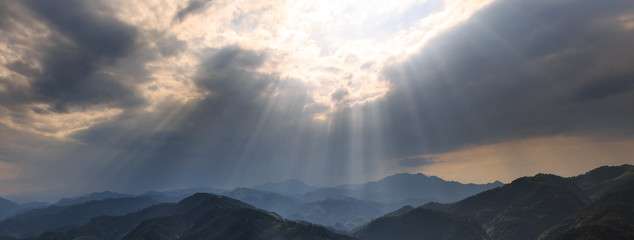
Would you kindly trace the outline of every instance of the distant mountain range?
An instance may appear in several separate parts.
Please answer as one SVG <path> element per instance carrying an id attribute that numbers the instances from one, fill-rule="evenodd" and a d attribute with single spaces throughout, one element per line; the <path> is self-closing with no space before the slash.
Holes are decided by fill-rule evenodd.
<path id="1" fill-rule="evenodd" d="M 129 198 L 110 198 L 79 203 L 74 205 L 66 206 L 53 205 L 48 207 L 30 210 L 0 222 L 0 236 L 27 237 L 35 237 L 46 231 L 62 231 L 86 223 L 92 218 L 104 215 L 122 215 L 148 207 L 159 202 L 151 198 L 145 197 L 133 197 Z"/>
<path id="2" fill-rule="evenodd" d="M 97 239 L 101 240 L 120 239 L 180 239 L 184 240 L 191 239 L 353 239 L 347 236 L 330 232 L 326 228 L 284 220 L 277 215 L 257 209 L 245 203 L 227 197 L 210 194 L 198 193 L 177 203 L 167 203 L 152 206 L 140 211 L 121 216 L 95 218 L 83 226 L 77 227 L 64 232 L 54 232 L 46 233 L 35 239 Z"/>
<path id="3" fill-rule="evenodd" d="M 273 192 L 285 195 L 294 196 L 299 196 L 303 195 L 308 192 L 316 190 L 317 188 L 310 186 L 303 182 L 299 180 L 295 179 L 291 179 L 286 181 L 280 182 L 271 183 L 267 183 L 260 185 L 253 186 L 252 189 Z"/>
<path id="4" fill-rule="evenodd" d="M 248 188 L 238 188 L 222 194 L 250 204 L 256 207 L 275 212 L 290 219 L 304 221 L 327 226 L 340 230 L 349 231 L 362 225 L 377 217 L 406 205 L 421 205 L 432 201 L 451 202 L 460 200 L 470 195 L 502 185 L 501 181 L 488 184 L 464 184 L 456 182 L 446 181 L 434 176 L 427 176 L 423 174 L 410 174 L 404 173 L 390 176 L 378 181 L 354 185 L 343 185 L 325 188 L 314 188 L 296 179 L 275 183 L 269 183 Z"/>
<path id="5" fill-rule="evenodd" d="M 113 192 L 109 191 L 105 191 L 103 192 L 99 192 L 93 193 L 86 195 L 73 198 L 64 198 L 59 201 L 53 205 L 62 206 L 68 206 L 90 201 L 97 200 L 101 200 L 109 198 L 121 198 L 132 197 L 135 195 Z"/>
<path id="6" fill-rule="evenodd" d="M 358 227 L 384 214 L 385 214 L 385 205 L 380 203 L 361 200 L 352 198 L 338 199 L 328 198 L 328 199 L 307 203 L 296 209 L 294 213 L 287 216 L 291 220 L 299 220 L 332 227 L 338 230 L 349 231 Z"/>
<path id="7" fill-rule="evenodd" d="M 0 213 L 5 210 L 12 217 L 0 222 L 0 240 L 31 239 L 351 239 L 488 239 L 558 239 L 634 239 L 634 167 L 630 165 L 613 167 L 601 167 L 575 177 L 565 178 L 549 174 L 539 174 L 532 177 L 523 177 L 503 186 L 500 182 L 480 185 L 451 182 L 421 174 L 397 174 L 375 182 L 316 189 L 297 180 L 259 185 L 251 188 L 237 188 L 231 191 L 209 188 L 187 189 L 165 192 L 150 192 L 136 196 L 112 192 L 101 192 L 62 200 L 45 208 L 40 202 L 20 205 L 0 198 Z M 197 191 L 212 191 L 217 194 L 203 193 L 192 194 Z M 18 213 L 27 206 L 38 208 Z"/>
<path id="8" fill-rule="evenodd" d="M 49 204 L 41 202 L 31 202 L 22 204 L 18 204 L 9 200 L 2 198 L 0 198 L 0 222 L 8 217 L 16 215 L 29 210 L 32 209 L 44 207 L 48 206 Z"/>
<path id="9" fill-rule="evenodd" d="M 344 185 L 328 188 L 319 189 L 305 194 L 304 198 L 310 200 L 322 200 L 328 198 L 340 199 L 348 197 L 364 200 L 379 202 L 386 204 L 396 204 L 392 210 L 397 209 L 403 205 L 398 204 L 407 202 L 421 205 L 432 201 L 439 202 L 454 202 L 477 193 L 503 185 L 501 182 L 497 181 L 493 183 L 485 184 L 464 184 L 452 181 L 446 181 L 435 176 L 427 176 L 421 173 L 415 174 L 402 173 L 390 176 L 378 181 L 354 185 Z"/>
<path id="10" fill-rule="evenodd" d="M 295 199 L 297 198 L 282 195 L 277 193 L 257 190 L 246 188 L 237 188 L 231 191 L 223 193 L 223 195 L 239 200 L 252 205 L 259 208 L 278 213 L 278 214 L 285 215 L 289 214 L 303 203 L 300 199 Z"/>
<path id="11" fill-rule="evenodd" d="M 108 191 L 89 194 L 72 198 L 62 199 L 50 207 L 37 209 L 18 215 L 0 223 L 0 236 L 33 237 L 47 231 L 64 231 L 87 223 L 90 219 L 103 215 L 117 216 L 126 214 L 154 204 L 176 202 L 197 192 L 204 192 L 224 195 L 241 201 L 261 209 L 276 213 L 289 219 L 327 226 L 340 231 L 350 231 L 363 225 L 375 218 L 407 204 L 412 205 L 421 205 L 432 200 L 445 201 L 456 201 L 465 196 L 501 185 L 499 182 L 485 185 L 467 184 L 445 181 L 436 177 L 429 177 L 422 174 L 397 174 L 378 181 L 355 185 L 343 185 L 326 188 L 315 188 L 295 179 L 281 182 L 263 184 L 248 188 L 239 188 L 229 191 L 213 188 L 194 188 L 162 192 L 148 192 L 137 196 L 133 195 Z M 7 212 L 8 217 L 19 212 Z M 112 205 L 112 208 L 103 207 Z"/>

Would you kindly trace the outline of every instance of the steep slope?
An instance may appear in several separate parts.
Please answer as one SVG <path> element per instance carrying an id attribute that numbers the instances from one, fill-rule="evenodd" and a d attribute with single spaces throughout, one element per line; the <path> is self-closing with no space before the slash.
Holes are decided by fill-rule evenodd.
<path id="1" fill-rule="evenodd" d="M 259 210 L 248 208 L 241 208 L 239 209 L 215 209 L 207 211 L 200 217 L 191 217 L 187 215 L 181 216 L 172 216 L 153 219 L 145 221 L 123 238 L 128 240 L 139 239 L 163 239 L 167 240 L 174 239 L 190 240 L 205 239 L 325 239 L 350 239 L 349 237 L 330 232 L 322 227 L 301 224 L 296 222 L 285 221 L 279 217 Z"/>
<path id="2" fill-rule="evenodd" d="M 468 240 L 477 240 L 486 239 L 486 234 L 479 225 L 475 221 L 441 212 L 422 208 L 417 208 L 400 214 L 396 214 L 379 218 L 369 223 L 354 234 L 354 236 L 362 240 L 388 240 L 395 239 L 406 240 L 410 239 L 423 240 L 427 239 L 440 240 L 451 240 L 455 239 Z"/>
<path id="3" fill-rule="evenodd" d="M 359 200 L 353 198 L 337 199 L 328 198 L 328 199 L 305 204 L 299 207 L 296 212 L 288 216 L 289 219 L 298 220 L 314 223 L 326 226 L 330 226 L 340 230 L 351 230 L 360 226 L 386 213 L 383 211 L 384 205 L 379 203 Z"/>
<path id="4" fill-rule="evenodd" d="M 225 196 L 239 200 L 254 206 L 265 210 L 272 211 L 281 215 L 287 215 L 291 213 L 298 207 L 303 203 L 298 199 L 271 192 L 250 189 L 248 188 L 237 188 L 229 192 L 224 193 Z"/>
<path id="5" fill-rule="evenodd" d="M 592 239 L 634 239 L 634 186 L 627 190 L 610 193 L 605 195 L 591 204 L 575 215 L 566 219 L 542 234 L 537 239 L 581 239 L 585 238 Z"/>
<path id="6" fill-rule="evenodd" d="M 618 191 L 627 190 L 629 187 L 634 186 L 634 166 L 630 165 L 623 165 L 619 166 L 603 166 L 592 170 L 584 174 L 571 178 L 571 180 L 584 190 L 591 199 L 597 199 L 605 194 Z"/>
<path id="7" fill-rule="evenodd" d="M 29 237 L 34 237 L 46 231 L 61 231 L 88 222 L 91 218 L 103 215 L 122 215 L 145 208 L 158 202 L 150 198 L 140 197 L 137 198 L 126 198 L 97 200 L 78 204 L 70 206 L 52 206 L 44 208 L 31 210 L 10 218 L 4 221 L 0 222 L 0 236 Z"/>
<path id="8" fill-rule="evenodd" d="M 404 173 L 390 176 L 376 182 L 369 182 L 365 184 L 355 185 L 343 185 L 331 188 L 327 188 L 321 189 L 305 194 L 305 199 L 322 200 L 328 198 L 340 198 L 351 197 L 363 200 L 375 201 L 387 204 L 396 203 L 405 203 L 398 205 L 394 205 L 392 210 L 397 209 L 405 204 L 412 205 L 418 205 L 433 201 L 440 202 L 454 202 L 477 193 L 503 185 L 499 182 L 484 184 L 464 184 L 456 182 L 444 180 L 434 176 L 427 176 L 423 174 L 410 174 Z"/>
<path id="9" fill-rule="evenodd" d="M 476 220 L 485 230 L 491 239 L 534 239 L 544 231 L 573 214 L 584 206 L 584 197 L 579 195 L 584 193 L 575 184 L 564 178 L 555 175 L 539 174 L 533 177 L 520 178 L 502 187 L 483 192 L 453 204 L 444 205 L 440 204 L 428 204 L 423 207 L 434 209 Z"/>

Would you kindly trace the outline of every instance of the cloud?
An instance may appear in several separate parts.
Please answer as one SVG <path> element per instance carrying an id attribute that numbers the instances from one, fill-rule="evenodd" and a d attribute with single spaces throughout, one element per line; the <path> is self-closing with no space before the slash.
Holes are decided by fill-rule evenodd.
<path id="1" fill-rule="evenodd" d="M 130 85 L 118 80 L 119 76 L 103 71 L 102 68 L 127 55 L 135 45 L 136 31 L 133 27 L 111 18 L 95 13 L 98 9 L 94 9 L 80 1 L 41 2 L 25 1 L 24 3 L 43 21 L 61 34 L 51 34 L 45 42 L 33 43 L 41 49 L 36 53 L 28 53 L 21 59 L 38 59 L 32 62 L 26 62 L 18 60 L 8 63 L 5 67 L 30 81 L 30 86 L 13 84 L 9 83 L 10 94 L 4 98 L 4 102 L 23 103 L 47 103 L 51 105 L 53 110 L 57 112 L 69 112 L 68 108 L 74 106 L 84 106 L 97 104 L 136 105 L 142 102 Z M 67 42 L 66 37 L 72 40 Z"/>
<path id="2" fill-rule="evenodd" d="M 72 39 L 74 43 L 81 47 L 80 51 L 86 51 L 96 57 L 104 57 L 112 59 L 126 55 L 133 46 L 136 38 L 137 32 L 135 28 L 120 21 L 103 12 L 108 10 L 97 2 L 89 3 L 73 0 L 62 0 L 55 2 L 25 1 L 29 8 L 51 24 L 52 26 L 66 36 Z"/>
<path id="3" fill-rule="evenodd" d="M 157 42 L 161 55 L 164 57 L 171 57 L 176 55 L 182 52 L 187 49 L 187 44 L 185 41 L 179 40 L 176 36 L 170 35 L 170 36 L 162 38 Z"/>
<path id="4" fill-rule="evenodd" d="M 99 124 L 73 134 L 73 138 L 87 145 L 110 149 L 116 153 L 115 162 L 134 164 L 121 171 L 120 175 L 112 185 L 123 186 L 128 189 L 142 189 L 179 184 L 174 178 L 180 178 L 189 185 L 193 180 L 219 183 L 246 182 L 256 178 L 266 178 L 271 172 L 282 171 L 301 163 L 295 162 L 302 152 L 314 147 L 309 140 L 299 136 L 315 136 L 315 126 L 310 126 L 312 119 L 310 110 L 303 107 L 314 103 L 302 82 L 285 79 L 283 83 L 276 75 L 259 73 L 255 71 L 269 60 L 266 54 L 233 46 L 207 50 L 202 56 L 193 79 L 198 89 L 206 93 L 204 98 L 184 103 L 169 100 L 157 106 L 158 111 L 129 111 L 110 121 Z M 249 178 L 239 178 L 248 173 Z M 189 174 L 180 175 L 181 171 Z"/>
<path id="5" fill-rule="evenodd" d="M 90 126 L 98 119 L 104 120 L 104 113 L 112 113 L 113 109 L 131 109 L 147 104 L 137 89 L 137 85 L 147 80 L 144 64 L 155 55 L 136 43 L 142 38 L 136 28 L 121 21 L 112 14 L 112 9 L 100 2 L 89 2 L 65 0 L 53 3 L 49 2 L 27 1 L 2 6 L 3 11 L 8 9 L 16 14 L 7 15 L 5 21 L 13 23 L 3 33 L 6 38 L 6 56 L 3 60 L 4 73 L 0 79 L 0 85 L 5 91 L 0 98 L 0 107 L 7 113 L 0 116 L 2 122 L 16 128 L 48 135 L 62 136 L 74 130 Z M 58 122 L 69 120 L 68 116 L 76 117 L 70 122 Z"/>
<path id="6" fill-rule="evenodd" d="M 377 126 L 393 139 L 393 152 L 413 155 L 452 151 L 467 145 L 478 145 L 541 136 L 564 135 L 585 135 L 611 137 L 633 136 L 634 130 L 629 122 L 634 121 L 634 113 L 628 110 L 628 103 L 634 100 L 631 84 L 632 68 L 626 63 L 634 62 L 634 51 L 627 43 L 634 40 L 634 33 L 616 24 L 616 20 L 630 12 L 634 4 L 627 1 L 618 1 L 611 4 L 598 4 L 592 1 L 559 2 L 554 4 L 537 1 L 506 1 L 496 2 L 474 15 L 469 21 L 434 38 L 418 53 L 402 64 L 396 64 L 384 71 L 393 88 L 385 100 L 379 101 L 365 111 L 379 108 L 383 116 L 391 116 L 391 122 Z"/>
<path id="7" fill-rule="evenodd" d="M 347 89 L 339 89 L 331 94 L 331 97 L 334 102 L 338 102 L 341 101 L 349 95 L 349 91 L 348 93 Z"/>
<path id="8" fill-rule="evenodd" d="M 205 24 L 184 20 L 208 8 L 210 1 L 190 1 L 173 16 L 155 24 L 166 29 L 147 29 L 147 25 L 131 26 L 131 22 L 142 24 L 160 16 L 138 10 L 138 18 L 129 17 L 129 10 L 112 8 L 105 2 L 62 1 L 53 3 L 29 1 L 0 3 L 0 27 L 8 40 L 0 62 L 0 128 L 7 128 L 5 136 L 20 135 L 22 150 L 2 146 L 2 159 L 13 157 L 22 177 L 42 185 L 71 186 L 84 184 L 131 191 L 204 184 L 232 186 L 289 177 L 324 184 L 366 180 L 408 167 L 431 169 L 444 154 L 510 142 L 559 136 L 599 139 L 632 138 L 634 114 L 630 109 L 634 98 L 631 85 L 634 35 L 630 26 L 632 1 L 618 1 L 608 4 L 585 0 L 563 2 L 515 0 L 495 2 L 473 15 L 469 14 L 489 1 L 466 1 L 466 15 L 455 1 L 435 2 L 422 15 L 408 2 L 384 12 L 383 6 L 369 6 L 374 14 L 367 15 L 364 7 L 348 13 L 348 3 L 334 9 L 351 20 L 364 15 L 368 22 L 401 10 L 414 15 L 406 16 L 409 28 L 399 28 L 398 34 L 382 43 L 337 38 L 338 28 L 326 28 L 341 19 L 328 11 L 332 6 L 305 2 L 284 16 L 285 5 L 258 3 L 233 11 L 235 5 L 219 6 L 219 20 L 198 15 Z M 40 134 L 71 128 L 64 142 L 53 139 L 29 141 L 38 137 L 20 133 L 24 125 Z M 56 142 L 64 149 L 21 156 L 27 148 L 39 149 L 40 142 Z M 162 12 L 174 12 L 174 5 L 165 4 Z M 470 167 L 485 163 L 475 161 Z M 59 179 L 59 172 L 69 175 Z M 486 153 L 476 160 L 487 159 Z"/>
<path id="9" fill-rule="evenodd" d="M 182 22 L 187 16 L 195 14 L 201 12 L 207 7 L 210 2 L 211 4 L 211 0 L 190 0 L 185 8 L 180 9 L 174 16 L 172 20 L 172 24 Z"/>
<path id="10" fill-rule="evenodd" d="M 436 160 L 436 158 L 430 157 L 415 157 L 411 158 L 406 158 L 398 161 L 398 165 L 405 167 L 416 167 L 428 165 L 435 163 L 434 160 Z"/>
<path id="11" fill-rule="evenodd" d="M 625 94 L 631 91 L 634 86 L 634 75 L 627 76 L 613 76 L 615 77 L 608 76 L 607 78 L 601 79 L 597 81 L 590 82 L 580 87 L 572 93 L 572 101 L 589 101 L 598 100 L 611 97 L 617 95 L 621 94 Z"/>

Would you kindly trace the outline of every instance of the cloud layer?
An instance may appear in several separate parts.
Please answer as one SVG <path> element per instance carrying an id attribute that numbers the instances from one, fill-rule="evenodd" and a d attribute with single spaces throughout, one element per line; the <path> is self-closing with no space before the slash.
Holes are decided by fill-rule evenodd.
<path id="1" fill-rule="evenodd" d="M 482 182 L 494 180 L 485 159 L 498 151 L 513 159 L 510 149 L 535 149 L 505 163 L 509 177 L 525 174 L 526 154 L 542 158 L 570 151 L 571 147 L 545 151 L 537 140 L 587 146 L 580 150 L 595 156 L 612 143 L 620 153 L 633 137 L 634 67 L 634 4 L 629 1 L 597 2 L 585 0 L 563 1 L 447 1 L 403 2 L 398 5 L 318 4 L 308 1 L 234 4 L 220 1 L 190 1 L 183 5 L 148 1 L 129 6 L 113 1 L 89 2 L 66 0 L 53 3 L 30 1 L 0 3 L 0 134 L 0 172 L 20 172 L 0 178 L 4 193 L 84 191 L 102 189 L 133 191 L 191 186 L 227 187 L 297 178 L 320 185 L 369 180 L 400 171 L 426 171 L 456 178 L 453 169 L 482 165 L 465 180 Z M 536 161 L 530 171 L 546 170 L 553 159 Z M 613 160 L 623 152 L 595 164 L 632 162 L 628 159 Z M 373 23 L 376 29 L 361 31 L 358 26 Z"/>

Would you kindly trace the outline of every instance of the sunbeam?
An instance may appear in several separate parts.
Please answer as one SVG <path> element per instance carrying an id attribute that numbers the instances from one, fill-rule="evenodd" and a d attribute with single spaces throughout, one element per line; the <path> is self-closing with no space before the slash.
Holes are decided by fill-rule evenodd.
<path id="1" fill-rule="evenodd" d="M 112 190 L 130 192 L 195 187 L 231 188 L 294 179 L 321 186 L 374 181 L 400 172 L 431 173 L 449 179 L 481 183 L 510 179 L 546 170 L 568 176 L 591 167 L 632 162 L 626 156 L 632 133 L 632 67 L 631 2 L 600 4 L 582 0 L 554 3 L 514 0 L 507 2 L 486 0 L 330 1 L 206 1 L 62 1 L 58 3 L 30 1 L 0 2 L 0 190 L 0 194 L 49 194 Z M 589 159 L 570 160 L 573 150 L 584 156 L 607 156 L 593 164 Z M 545 149 L 538 141 L 559 145 Z M 604 147 L 618 153 L 606 153 Z"/>

